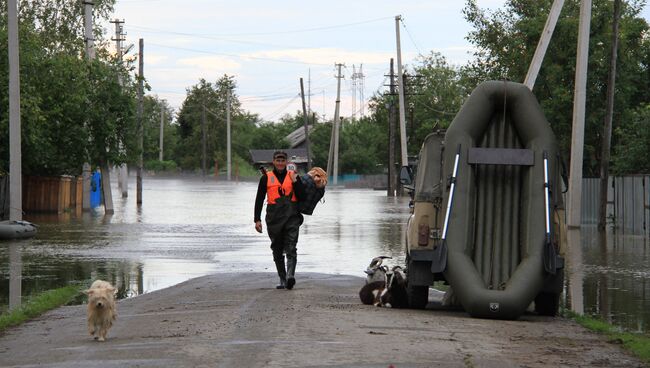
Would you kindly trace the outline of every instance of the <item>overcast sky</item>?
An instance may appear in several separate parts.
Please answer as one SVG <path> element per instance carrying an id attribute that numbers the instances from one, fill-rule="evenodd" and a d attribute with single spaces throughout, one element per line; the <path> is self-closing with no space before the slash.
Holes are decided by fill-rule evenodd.
<path id="1" fill-rule="evenodd" d="M 444 55 L 451 64 L 464 64 L 471 56 L 471 46 L 465 38 L 471 29 L 461 14 L 466 1 L 458 0 L 345 1 L 337 0 L 324 1 L 266 0 L 241 1 L 207 0 L 117 0 L 114 17 L 125 21 L 126 45 L 134 44 L 131 53 L 137 52 L 138 38 L 144 38 L 144 74 L 152 88 L 150 93 L 166 100 L 176 109 L 180 107 L 188 88 L 198 83 L 201 77 L 212 83 L 225 74 L 234 75 L 237 83 L 236 91 L 245 109 L 258 114 L 263 120 L 276 120 L 286 113 L 292 114 L 301 109 L 299 78 L 303 77 L 306 91 L 311 90 L 311 109 L 320 115 L 333 116 L 336 96 L 336 62 L 345 64 L 341 86 L 341 116 L 348 116 L 361 114 L 361 79 L 356 79 L 358 85 L 354 93 L 352 75 L 363 63 L 363 92 L 366 101 L 374 93 L 384 90 L 391 57 L 396 59 L 395 15 L 401 15 L 403 20 L 400 26 L 403 64 L 412 64 L 417 56 L 435 51 Z M 504 0 L 477 0 L 482 8 L 498 9 Z M 648 20 L 647 8 L 643 13 Z"/>

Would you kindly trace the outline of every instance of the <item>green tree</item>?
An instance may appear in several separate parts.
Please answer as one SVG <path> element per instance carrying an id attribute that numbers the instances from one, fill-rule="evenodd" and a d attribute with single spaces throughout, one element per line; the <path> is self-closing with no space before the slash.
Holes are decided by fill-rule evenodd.
<path id="1" fill-rule="evenodd" d="M 127 158 L 125 150 L 120 150 L 120 142 L 125 142 L 128 150 L 132 132 L 129 128 L 134 125 L 135 97 L 133 86 L 126 71 L 121 66 L 100 60 L 89 62 L 77 56 L 62 52 L 52 53 L 41 47 L 42 43 L 38 33 L 23 27 L 21 37 L 21 113 L 23 168 L 25 174 L 79 174 L 85 159 L 97 164 L 107 161 L 118 163 L 124 162 Z M 8 112 L 6 108 L 0 111 L 0 162 L 3 168 L 8 167 Z M 3 83 L 8 84 L 7 47 L 0 49 L 0 68 L 4 71 L 0 76 Z M 8 106 L 8 94 L 6 89 L 0 92 L 0 100 L 3 106 Z M 1 29 L 0 35 L 6 41 L 6 30 Z M 118 76 L 128 83 L 119 84 Z"/>
<path id="2" fill-rule="evenodd" d="M 451 66 L 441 54 L 432 51 L 429 55 L 421 56 L 413 66 L 406 73 L 405 93 L 407 142 L 408 154 L 413 155 L 417 154 L 425 137 L 436 128 L 444 128 L 448 127 L 468 94 L 468 89 L 460 71 L 458 67 Z M 398 120 L 397 97 L 389 94 L 376 94 L 370 99 L 369 106 L 372 120 L 379 128 L 377 132 L 383 138 L 378 138 L 385 150 L 382 163 L 387 166 L 388 156 L 388 106 L 394 103 L 396 114 Z M 396 134 L 400 134 L 398 125 Z"/>
<path id="3" fill-rule="evenodd" d="M 648 154 L 650 151 L 650 104 L 646 104 L 633 111 L 629 112 L 622 120 L 622 124 L 617 127 L 615 135 L 621 143 L 614 149 L 612 171 L 617 175 L 629 173 L 646 174 L 650 174 L 650 160 L 648 160 Z"/>
<path id="4" fill-rule="evenodd" d="M 509 0 L 501 10 L 490 12 L 479 8 L 475 0 L 469 0 L 464 10 L 465 17 L 474 27 L 467 37 L 477 48 L 475 59 L 462 70 L 470 85 L 476 85 L 484 80 L 505 78 L 515 81 L 523 81 L 550 10 L 553 0 Z M 559 141 L 564 157 L 569 157 L 572 121 L 573 95 L 580 2 L 576 0 L 566 1 L 535 85 L 534 91 Z M 611 42 L 612 2 L 605 0 L 595 0 L 593 4 L 590 35 L 585 133 L 584 175 L 598 176 L 600 138 L 605 110 L 606 83 Z M 641 103 L 649 101 L 650 93 L 648 25 L 639 15 L 645 1 L 627 1 L 622 8 L 614 121 L 615 125 L 627 111 L 636 109 Z M 613 147 L 622 143 L 615 139 Z"/>
<path id="5" fill-rule="evenodd" d="M 195 170 L 202 167 L 203 128 L 202 123 L 205 107 L 205 126 L 207 161 L 208 167 L 212 167 L 216 161 L 221 161 L 226 151 L 226 103 L 228 91 L 231 91 L 231 124 L 235 121 L 241 121 L 244 114 L 238 97 L 235 92 L 236 83 L 233 76 L 224 75 L 214 83 L 201 79 L 199 83 L 189 88 L 187 95 L 179 111 L 177 120 L 178 124 L 178 134 L 179 140 L 174 157 L 178 160 L 180 167 L 185 170 Z"/>
<path id="6" fill-rule="evenodd" d="M 175 151 L 178 139 L 177 135 L 178 133 L 177 126 L 173 124 L 174 111 L 169 105 L 166 100 L 161 99 L 156 96 L 144 96 L 143 113 L 143 159 L 145 162 L 153 160 L 159 160 L 160 148 L 160 133 L 161 117 L 163 117 L 163 159 L 168 160 L 173 160 L 173 152 Z"/>

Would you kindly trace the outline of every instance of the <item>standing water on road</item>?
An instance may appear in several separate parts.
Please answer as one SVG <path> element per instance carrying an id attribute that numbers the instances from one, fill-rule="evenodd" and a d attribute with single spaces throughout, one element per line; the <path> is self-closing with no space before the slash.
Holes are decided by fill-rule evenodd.
<path id="1" fill-rule="evenodd" d="M 22 278 L 20 290 L 23 297 L 44 290 L 64 286 L 73 281 L 88 283 L 90 279 L 101 278 L 111 280 L 119 287 L 120 297 L 129 297 L 164 288 L 203 275 L 227 272 L 269 272 L 268 287 L 274 287 L 277 282 L 268 237 L 254 231 L 253 212 L 257 183 L 230 183 L 192 178 L 146 178 L 143 187 L 143 206 L 137 209 L 134 192 L 126 199 L 114 197 L 115 215 L 104 216 L 103 211 L 85 214 L 79 218 L 68 216 L 32 216 L 25 218 L 40 225 L 38 235 L 32 239 L 0 242 L 0 312 L 5 312 L 10 302 L 10 281 Z M 364 276 L 363 271 L 374 256 L 381 255 L 392 256 L 391 264 L 404 264 L 403 231 L 409 215 L 408 197 L 387 198 L 385 191 L 327 188 L 324 200 L 316 209 L 313 216 L 305 216 L 298 244 L 297 279 L 300 286 L 300 272 L 316 272 Z M 568 302 L 588 314 L 599 315 L 611 322 L 632 331 L 650 331 L 650 246 L 647 239 L 633 236 L 609 234 L 606 244 L 599 242 L 590 228 L 585 228 L 577 238 L 580 267 L 568 267 Z"/>
<path id="2" fill-rule="evenodd" d="M 0 311 L 5 311 L 9 303 L 10 274 L 22 274 L 22 295 L 66 285 L 70 282 L 103 278 L 117 283 L 121 297 L 128 297 L 164 288 L 192 278 L 219 272 L 275 272 L 268 236 L 254 231 L 253 212 L 257 183 L 229 183 L 212 179 L 180 178 L 168 179 L 146 178 L 143 188 L 143 206 L 137 209 L 134 194 L 124 199 L 114 196 L 115 215 L 104 216 L 103 211 L 84 214 L 82 218 L 34 216 L 25 218 L 39 225 L 39 234 L 34 238 L 20 241 L 0 242 Z M 300 230 L 297 274 L 298 284 L 300 272 L 316 272 L 362 276 L 371 258 L 380 255 L 394 256 L 393 262 L 403 263 L 402 228 L 408 217 L 408 198 L 387 198 L 384 191 L 327 188 L 323 203 L 319 204 L 312 216 L 306 216 Z M 277 280 L 273 276 L 269 281 L 269 287 L 274 286 Z"/>

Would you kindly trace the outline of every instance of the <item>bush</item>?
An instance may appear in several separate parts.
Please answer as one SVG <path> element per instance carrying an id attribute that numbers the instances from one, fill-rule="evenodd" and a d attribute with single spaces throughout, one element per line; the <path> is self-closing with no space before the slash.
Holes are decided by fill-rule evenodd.
<path id="1" fill-rule="evenodd" d="M 175 161 L 169 160 L 160 161 L 158 160 L 151 160 L 144 163 L 144 169 L 157 172 L 173 172 L 177 171 L 177 165 Z"/>

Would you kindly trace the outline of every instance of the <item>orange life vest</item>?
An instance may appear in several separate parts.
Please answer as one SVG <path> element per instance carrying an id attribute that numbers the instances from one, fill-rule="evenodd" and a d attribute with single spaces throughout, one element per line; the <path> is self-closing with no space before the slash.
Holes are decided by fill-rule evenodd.
<path id="1" fill-rule="evenodd" d="M 291 179 L 289 173 L 293 171 L 287 170 L 287 173 L 283 182 L 281 184 L 278 179 L 272 171 L 267 171 L 267 204 L 275 204 L 277 199 L 282 196 L 291 195 L 291 202 L 297 202 L 297 197 L 293 191 L 293 187 Z"/>

